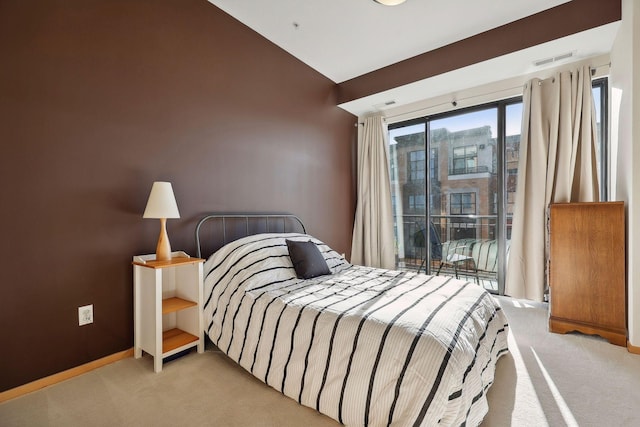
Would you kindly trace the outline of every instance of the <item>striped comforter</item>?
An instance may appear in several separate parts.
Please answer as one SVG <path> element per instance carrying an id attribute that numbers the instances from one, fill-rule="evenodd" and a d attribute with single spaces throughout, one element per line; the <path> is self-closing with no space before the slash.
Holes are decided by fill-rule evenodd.
<path id="1" fill-rule="evenodd" d="M 231 358 L 262 381 L 302 404 L 314 408 L 348 426 L 479 425 L 488 409 L 485 395 L 493 380 L 496 360 L 507 351 L 507 321 L 500 307 L 486 291 L 474 284 L 446 277 L 431 276 L 350 265 L 337 253 L 315 238 L 300 234 L 260 234 L 232 242 L 212 255 L 205 265 L 205 326 L 212 341 Z M 323 254 L 333 274 L 306 280 L 297 279 L 285 243 L 286 238 L 293 240 L 313 240 Z"/>

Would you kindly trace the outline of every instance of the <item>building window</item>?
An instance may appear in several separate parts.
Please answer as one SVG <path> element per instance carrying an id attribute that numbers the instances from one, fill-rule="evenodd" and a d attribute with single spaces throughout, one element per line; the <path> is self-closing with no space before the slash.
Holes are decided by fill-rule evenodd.
<path id="1" fill-rule="evenodd" d="M 477 155 L 477 145 L 466 146 L 453 148 L 453 169 L 452 174 L 461 174 L 474 173 L 478 172 Z"/>
<path id="2" fill-rule="evenodd" d="M 425 179 L 425 153 L 423 149 L 418 151 L 413 151 L 409 152 L 409 181 L 420 181 Z"/>
<path id="3" fill-rule="evenodd" d="M 476 214 L 476 197 L 475 193 L 471 192 L 472 193 L 456 193 L 450 194 L 450 213 L 453 215 L 459 215 Z"/>
<path id="4" fill-rule="evenodd" d="M 509 193 L 515 193 L 517 186 L 517 168 L 515 169 L 509 169 L 507 170 L 506 191 Z"/>
<path id="5" fill-rule="evenodd" d="M 421 213 L 425 212 L 426 206 L 426 196 L 424 195 L 409 195 L 409 209 L 413 211 L 415 213 Z"/>
<path id="6" fill-rule="evenodd" d="M 433 148 L 430 151 L 430 157 L 429 168 L 430 174 L 429 176 L 432 181 L 437 181 L 438 179 L 438 154 L 437 149 Z"/>

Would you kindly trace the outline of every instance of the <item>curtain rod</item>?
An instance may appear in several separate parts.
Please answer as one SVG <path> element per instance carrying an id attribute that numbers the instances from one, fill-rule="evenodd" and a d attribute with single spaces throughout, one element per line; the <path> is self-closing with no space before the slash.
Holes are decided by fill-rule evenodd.
<path id="1" fill-rule="evenodd" d="M 610 67 L 611 66 L 611 62 L 608 63 L 599 65 L 591 67 L 590 68 L 590 73 L 592 78 L 594 77 L 598 68 L 606 67 Z M 553 76 L 545 79 L 541 79 L 538 81 L 538 85 L 540 85 L 545 81 L 551 79 L 552 84 L 553 83 L 555 82 L 555 76 Z M 569 70 L 569 71 L 572 75 L 573 70 Z M 524 86 L 526 88 L 527 84 L 526 82 Z"/>
<path id="2" fill-rule="evenodd" d="M 611 66 L 611 60 L 610 62 L 603 64 L 598 65 L 591 67 L 591 74 L 592 76 L 595 74 L 595 70 L 599 68 L 608 67 L 610 68 Z"/>
<path id="3" fill-rule="evenodd" d="M 461 98 L 455 98 L 451 101 L 443 102 L 426 107 L 415 110 L 404 112 L 400 114 L 393 115 L 384 117 L 385 121 L 388 119 L 392 119 L 398 117 L 408 114 L 415 113 L 420 111 L 439 107 L 447 105 L 451 105 L 454 107 L 456 107 L 459 101 L 464 101 L 475 98 L 483 97 L 485 96 L 502 92 L 511 91 L 523 87 L 523 85 L 520 85 L 512 87 L 498 90 L 484 93 L 476 95 L 469 96 Z"/>
<path id="4" fill-rule="evenodd" d="M 497 93 L 508 91 L 524 87 L 524 85 L 520 85 L 514 87 L 502 89 L 494 91 L 462 98 L 458 98 L 448 101 L 415 110 L 403 112 L 404 113 L 382 117 L 385 122 L 389 119 L 391 119 L 405 115 L 421 111 L 446 105 L 451 105 L 456 108 L 458 101 L 464 101 L 470 99 L 481 97 L 492 94 Z M 364 125 L 364 122 L 358 122 L 353 126 Z"/>
<path id="5" fill-rule="evenodd" d="M 513 90 L 526 87 L 526 81 L 524 84 L 512 87 L 470 96 L 462 98 L 455 98 L 451 101 L 444 102 L 415 110 L 409 111 L 394 115 L 382 117 L 384 121 L 405 115 L 418 112 L 424 110 L 435 108 L 447 105 L 457 106 L 458 101 L 465 101 L 470 99 L 482 97 L 502 92 L 512 91 Z M 611 67 L 611 61 L 607 63 L 598 65 L 591 67 L 591 74 L 593 78 L 596 70 L 600 68 L 607 67 Z M 359 122 L 353 126 L 363 125 L 364 125 L 364 122 Z"/>

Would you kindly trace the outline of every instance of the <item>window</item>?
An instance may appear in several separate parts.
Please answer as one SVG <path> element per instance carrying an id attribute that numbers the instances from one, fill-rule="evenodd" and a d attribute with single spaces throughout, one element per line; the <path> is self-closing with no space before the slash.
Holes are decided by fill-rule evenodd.
<path id="1" fill-rule="evenodd" d="M 426 197 L 423 193 L 423 195 L 409 195 L 409 209 L 413 211 L 415 212 L 413 213 L 424 213 L 426 208 Z"/>
<path id="2" fill-rule="evenodd" d="M 450 213 L 453 215 L 459 215 L 476 214 L 476 202 L 475 193 L 454 193 L 450 195 Z"/>
<path id="3" fill-rule="evenodd" d="M 455 175 L 460 174 L 474 173 L 478 172 L 477 163 L 477 145 L 468 146 L 458 147 L 453 149 L 453 168 L 451 174 Z"/>
<path id="4" fill-rule="evenodd" d="M 429 176 L 432 181 L 437 180 L 438 180 L 438 154 L 437 150 L 432 148 L 430 151 L 430 157 L 429 168 L 430 174 Z"/>
<path id="5" fill-rule="evenodd" d="M 511 238 L 512 222 L 513 213 L 515 205 L 520 153 L 520 148 L 522 113 L 522 103 L 512 103 L 505 106 L 505 156 L 504 161 L 506 169 L 505 186 L 503 197 L 505 196 L 506 210 L 504 220 L 506 225 L 505 236 L 507 241 Z"/>
<path id="6" fill-rule="evenodd" d="M 413 151 L 409 153 L 409 181 L 419 181 L 425 179 L 425 153 L 423 149 L 419 151 Z"/>
<path id="7" fill-rule="evenodd" d="M 607 95 L 608 91 L 607 84 L 607 78 L 601 78 L 592 81 L 592 91 L 595 110 L 597 141 L 596 147 L 600 188 L 600 198 L 604 201 L 608 200 L 608 191 L 609 177 L 607 148 L 607 137 L 608 133 L 607 120 L 607 108 L 608 104 Z"/>
<path id="8" fill-rule="evenodd" d="M 515 193 L 516 189 L 517 179 L 517 169 L 508 169 L 507 174 L 507 182 L 506 189 L 507 187 L 507 192 L 511 193 Z"/>
<path id="9" fill-rule="evenodd" d="M 393 208 L 397 267 L 416 270 L 422 266 L 430 272 L 434 263 L 424 262 L 429 254 L 417 249 L 414 237 L 417 230 L 431 230 L 425 224 L 432 224 L 442 244 L 462 239 L 495 240 L 498 248 L 496 268 L 482 280 L 482 286 L 493 292 L 503 293 L 507 251 L 511 234 L 517 186 L 523 106 L 521 98 L 511 98 L 440 114 L 435 114 L 389 125 L 389 149 L 392 174 L 391 191 L 394 199 Z M 601 186 L 601 199 L 605 200 L 608 180 L 607 161 L 607 81 L 606 78 L 592 81 L 598 138 L 597 150 L 598 170 Z"/>
<path id="10" fill-rule="evenodd" d="M 390 167 L 390 179 L 392 182 L 397 181 L 397 166 L 395 162 L 391 162 Z"/>

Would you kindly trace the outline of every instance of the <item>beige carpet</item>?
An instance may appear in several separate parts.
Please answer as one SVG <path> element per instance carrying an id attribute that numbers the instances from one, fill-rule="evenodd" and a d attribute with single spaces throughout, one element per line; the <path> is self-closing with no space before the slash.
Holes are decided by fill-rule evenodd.
<path id="1" fill-rule="evenodd" d="M 193 353 L 164 365 L 162 373 L 154 374 L 152 359 L 147 356 L 140 360 L 127 359 L 19 398 L 0 404 L 0 426 L 266 426 L 338 426 L 336 422 L 300 405 L 258 381 L 217 351 L 209 350 L 202 354 Z M 546 329 L 546 305 L 499 298 L 511 324 L 510 353 L 502 357 L 498 363 L 495 382 L 488 394 L 490 410 L 481 426 L 640 426 L 640 356 L 630 354 L 624 348 L 611 345 L 598 338 L 576 334 L 560 335 L 548 333 Z"/>

